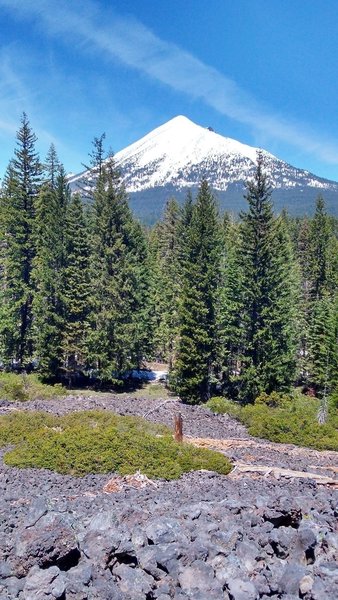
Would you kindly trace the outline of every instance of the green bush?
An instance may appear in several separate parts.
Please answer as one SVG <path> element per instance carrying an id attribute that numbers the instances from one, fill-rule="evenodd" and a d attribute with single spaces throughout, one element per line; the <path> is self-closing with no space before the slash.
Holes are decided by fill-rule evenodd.
<path id="1" fill-rule="evenodd" d="M 37 375 L 33 374 L 28 375 L 24 374 L 8 373 L 0 373 L 0 399 L 5 399 L 11 401 L 22 401 L 42 399 L 51 399 L 66 394 L 66 390 L 62 385 L 58 384 L 52 386 L 44 384 L 40 381 Z"/>
<path id="2" fill-rule="evenodd" d="M 240 405 L 224 397 L 216 397 L 212 397 L 205 405 L 208 408 L 213 412 L 219 414 L 228 414 L 234 418 L 239 417 L 241 409 Z"/>
<path id="3" fill-rule="evenodd" d="M 222 414 L 226 413 L 239 420 L 246 425 L 250 434 L 256 437 L 262 438 L 281 443 L 287 443 L 314 448 L 320 450 L 338 450 L 338 412 L 336 408 L 334 398 L 330 403 L 330 408 L 327 423 L 320 426 L 317 421 L 317 416 L 319 405 L 318 399 L 306 396 L 296 391 L 293 398 L 275 393 L 269 395 L 263 394 L 255 400 L 255 404 L 241 407 L 237 404 L 224 398 L 213 398 L 205 405 L 215 412 Z"/>
<path id="4" fill-rule="evenodd" d="M 15 445 L 5 456 L 6 464 L 23 468 L 31 467 L 51 469 L 60 473 L 82 476 L 87 473 L 104 473 L 115 471 L 122 475 L 135 473 L 138 469 L 150 478 L 173 479 L 190 470 L 208 469 L 223 474 L 229 473 L 231 466 L 227 458 L 222 454 L 205 449 L 196 448 L 188 444 L 179 444 L 174 441 L 170 430 L 163 426 L 150 423 L 140 418 L 132 417 L 123 417 L 104 411 L 88 411 L 75 413 L 62 417 L 55 417 L 42 413 L 13 413 L 0 418 L 0 446 Z"/>
<path id="5" fill-rule="evenodd" d="M 255 400 L 255 405 L 265 405 L 271 408 L 288 408 L 291 404 L 291 398 L 288 396 L 277 392 L 273 392 L 269 394 L 262 392 Z"/>

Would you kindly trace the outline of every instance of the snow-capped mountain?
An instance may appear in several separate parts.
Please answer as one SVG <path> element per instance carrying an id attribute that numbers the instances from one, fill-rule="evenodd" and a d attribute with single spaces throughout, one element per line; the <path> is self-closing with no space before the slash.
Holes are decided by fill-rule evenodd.
<path id="1" fill-rule="evenodd" d="M 201 127 L 183 116 L 177 116 L 121 151 L 115 155 L 115 162 L 121 171 L 127 191 L 131 199 L 131 204 L 136 213 L 149 221 L 159 218 L 167 197 L 174 196 L 179 200 L 185 197 L 188 189 L 196 191 L 202 178 L 206 178 L 216 193 L 222 208 L 236 212 L 246 207 L 243 197 L 245 183 L 254 173 L 256 161 L 257 149 L 218 134 L 210 127 Z M 278 211 L 284 206 L 293 214 L 312 213 L 315 199 L 319 193 L 325 197 L 329 212 L 337 214 L 338 208 L 338 183 L 318 177 L 307 171 L 294 167 L 263 150 L 265 165 L 273 190 L 274 205 Z M 81 187 L 85 173 L 70 177 L 70 183 L 72 190 Z"/>

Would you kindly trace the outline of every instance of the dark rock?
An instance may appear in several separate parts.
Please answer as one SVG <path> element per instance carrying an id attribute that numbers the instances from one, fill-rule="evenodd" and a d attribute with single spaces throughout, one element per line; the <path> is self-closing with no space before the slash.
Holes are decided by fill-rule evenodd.
<path id="1" fill-rule="evenodd" d="M 148 540 L 150 544 L 164 544 L 177 541 L 182 539 L 186 539 L 186 537 L 182 532 L 182 525 L 179 520 L 171 518 L 166 518 L 162 519 L 158 519 L 150 523 L 146 528 L 146 533 Z"/>
<path id="2" fill-rule="evenodd" d="M 300 584 L 301 581 L 306 574 L 305 568 L 298 564 L 290 563 L 285 568 L 282 576 L 279 582 L 279 587 L 280 591 L 284 593 L 297 595 L 299 594 Z"/>
<path id="3" fill-rule="evenodd" d="M 243 541 L 238 544 L 237 549 L 237 556 L 240 561 L 241 565 L 245 568 L 248 573 L 250 573 L 255 569 L 257 558 L 259 554 L 258 547 L 252 542 Z"/>
<path id="4" fill-rule="evenodd" d="M 195 598 L 199 597 L 198 594 L 209 598 L 211 593 L 213 594 L 218 593 L 220 598 L 222 593 L 222 586 L 218 580 L 214 578 L 214 572 L 212 567 L 201 561 L 195 561 L 192 565 L 182 569 L 178 577 L 179 583 L 182 590 L 184 592 L 191 598 Z"/>
<path id="5" fill-rule="evenodd" d="M 5 580 L 5 587 L 7 591 L 8 596 L 11 598 L 17 598 L 19 597 L 19 593 L 23 590 L 25 582 L 25 580 L 21 578 L 21 579 L 15 577 L 11 577 Z M 0 584 L 1 586 L 1 582 L 0 580 Z"/>
<path id="6" fill-rule="evenodd" d="M 127 594 L 134 600 L 138 600 L 143 597 L 145 598 L 152 590 L 154 586 L 154 579 L 139 568 L 132 568 L 126 565 L 120 564 L 114 570 L 114 574 L 117 579 L 118 585 L 121 591 Z"/>
<path id="7" fill-rule="evenodd" d="M 226 555 L 235 550 L 238 542 L 242 537 L 237 528 L 230 528 L 229 532 L 224 532 L 217 529 L 211 536 L 211 540 L 212 544 L 216 546 L 220 551 Z"/>
<path id="8" fill-rule="evenodd" d="M 185 551 L 178 545 L 173 543 L 169 544 L 152 545 L 143 549 L 138 552 L 139 561 L 141 567 L 157 579 L 161 579 L 163 575 L 169 573 L 173 577 L 177 576 L 179 567 L 178 560 Z"/>
<path id="9" fill-rule="evenodd" d="M 18 537 L 15 548 L 15 554 L 11 561 L 16 575 L 23 577 L 34 564 L 45 569 L 51 566 L 56 566 L 65 571 L 76 565 L 80 557 L 80 553 L 74 531 L 64 525 L 58 516 L 46 524 L 41 521 L 36 525 L 25 529 Z"/>
<path id="10" fill-rule="evenodd" d="M 67 572 L 66 577 L 66 583 L 67 595 L 79 593 L 84 587 L 88 586 L 91 580 L 92 576 L 92 567 L 90 563 L 83 561 L 76 566 L 72 568 Z"/>
<path id="11" fill-rule="evenodd" d="M 42 517 L 46 515 L 48 511 L 48 507 L 47 503 L 44 498 L 38 498 L 33 501 L 31 505 L 24 521 L 24 527 L 29 528 L 35 526 Z"/>
<path id="12" fill-rule="evenodd" d="M 249 581 L 243 580 L 237 578 L 230 581 L 228 585 L 228 589 L 230 596 L 233 600 L 256 600 L 257 596 L 257 592 L 255 586 Z"/>
<path id="13" fill-rule="evenodd" d="M 37 566 L 34 566 L 27 575 L 23 591 L 24 600 L 43 600 L 47 597 L 59 600 L 63 597 L 65 590 L 65 576 L 55 565 L 47 569 L 41 569 Z"/>
<path id="14" fill-rule="evenodd" d="M 283 559 L 287 559 L 294 546 L 296 538 L 297 532 L 291 527 L 285 527 L 283 526 L 276 529 L 273 529 L 269 535 L 269 543 L 272 548 L 275 555 L 279 558 Z"/>
<path id="15" fill-rule="evenodd" d="M 302 518 L 302 513 L 300 508 L 293 506 L 291 502 L 284 499 L 278 506 L 264 510 L 263 515 L 264 520 L 268 521 L 273 524 L 274 527 L 289 527 L 298 528 L 301 522 Z"/>
<path id="16" fill-rule="evenodd" d="M 80 543 L 80 548 L 86 557 L 91 560 L 94 564 L 99 563 L 105 564 L 109 561 L 109 557 L 112 552 L 118 548 L 118 540 L 112 540 L 112 536 L 107 532 L 98 533 L 91 530 L 88 533 Z"/>
<path id="17" fill-rule="evenodd" d="M 313 564 L 315 561 L 315 547 L 317 543 L 316 535 L 313 530 L 308 527 L 298 529 L 300 530 L 297 533 L 297 546 L 296 550 L 299 552 L 300 558 L 304 564 Z"/>
<path id="18" fill-rule="evenodd" d="M 9 563 L 3 560 L 1 561 L 0 562 L 0 580 L 11 576 L 12 572 L 11 568 Z"/>

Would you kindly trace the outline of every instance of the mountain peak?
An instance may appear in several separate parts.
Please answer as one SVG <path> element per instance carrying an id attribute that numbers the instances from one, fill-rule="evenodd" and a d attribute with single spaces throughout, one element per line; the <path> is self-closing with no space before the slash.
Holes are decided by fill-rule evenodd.
<path id="1" fill-rule="evenodd" d="M 237 212 L 246 206 L 243 196 L 245 182 L 254 175 L 258 149 L 214 132 L 211 127 L 198 125 L 185 116 L 177 115 L 115 155 L 115 161 L 122 174 L 126 189 L 132 199 L 144 197 L 147 203 L 158 204 L 151 210 L 158 218 L 167 196 L 175 196 L 179 199 L 185 196 L 188 189 L 196 191 L 202 178 L 206 178 L 217 194 L 223 207 Z M 262 149 L 264 157 L 264 166 L 273 188 L 273 199 L 277 209 L 285 207 L 294 215 L 312 211 L 316 196 L 320 193 L 328 200 L 327 207 L 333 214 L 337 213 L 338 184 L 315 176 L 307 171 L 295 168 Z M 80 189 L 83 173 L 68 180 L 72 189 Z M 138 206 L 137 212 L 142 214 L 142 207 Z M 157 201 L 152 198 L 162 198 Z"/>
<path id="2" fill-rule="evenodd" d="M 160 126 L 139 140 L 116 154 L 115 159 L 123 171 L 126 164 L 138 171 L 147 166 L 146 181 L 133 178 L 133 184 L 129 178 L 126 183 L 128 191 L 133 192 L 143 189 L 144 185 L 152 187 L 168 184 L 172 180 L 179 181 L 180 188 L 198 185 L 197 176 L 191 177 L 191 173 L 198 164 L 198 177 L 205 176 L 210 169 L 210 163 L 216 161 L 220 168 L 225 159 L 230 157 L 232 161 L 241 159 L 245 161 L 245 168 L 247 172 L 249 166 L 253 167 L 256 162 L 257 149 L 246 145 L 230 138 L 226 138 L 205 127 L 195 124 L 185 116 L 179 115 Z M 216 179 L 213 183 L 217 189 L 224 189 L 224 173 L 219 172 Z"/>

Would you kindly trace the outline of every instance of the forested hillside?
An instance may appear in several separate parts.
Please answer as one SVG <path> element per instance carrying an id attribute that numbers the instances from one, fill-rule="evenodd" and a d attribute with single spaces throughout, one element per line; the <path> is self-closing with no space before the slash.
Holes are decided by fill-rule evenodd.
<path id="1" fill-rule="evenodd" d="M 66 381 L 78 374 L 93 381 L 118 385 L 132 368 L 141 368 L 148 359 L 169 363 L 169 385 L 187 403 L 205 402 L 215 393 L 250 404 L 263 393 L 286 392 L 298 384 L 310 393 L 325 399 L 338 385 L 338 294 L 338 223 L 325 210 L 325 199 L 318 197 L 314 217 L 291 219 L 286 213 L 274 214 L 269 183 L 265 174 L 263 156 L 259 154 L 255 177 L 248 182 L 245 195 L 247 207 L 236 222 L 220 212 L 208 182 L 202 179 L 197 197 L 188 196 L 182 208 L 173 198 L 168 200 L 162 220 L 150 229 L 143 227 L 132 214 L 125 191 L 113 160 L 104 163 L 103 136 L 95 139 L 90 166 L 98 171 L 96 187 L 85 186 L 90 202 L 83 204 L 80 194 L 70 194 L 64 170 L 52 145 L 44 163 L 38 157 L 35 147 L 36 139 L 27 118 L 23 115 L 14 156 L 10 161 L 1 190 L 0 253 L 0 352 L 2 369 L 37 370 L 43 379 Z"/>

